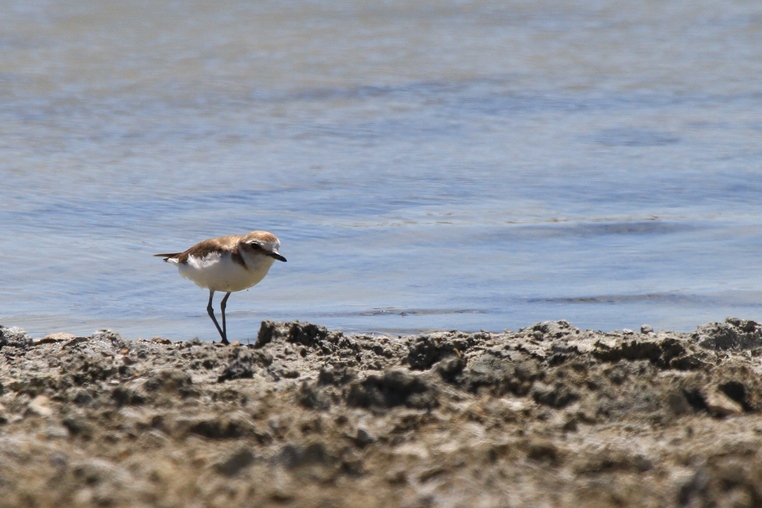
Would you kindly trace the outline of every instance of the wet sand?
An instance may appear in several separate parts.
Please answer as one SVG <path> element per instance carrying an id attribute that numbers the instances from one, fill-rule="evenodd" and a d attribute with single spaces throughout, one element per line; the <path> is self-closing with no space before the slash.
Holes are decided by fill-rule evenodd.
<path id="1" fill-rule="evenodd" d="M 60 333 L 37 341 L 16 328 L 0 328 L 0 507 L 242 507 L 246 506 L 371 507 L 641 506 L 738 507 L 762 505 L 762 326 L 750 321 L 730 319 L 701 326 L 692 334 L 645 330 L 606 333 L 580 330 L 563 321 L 547 321 L 515 332 L 493 333 L 438 332 L 406 337 L 347 335 L 308 323 L 262 323 L 257 344 L 224 347 L 199 341 L 127 340 L 108 330 L 83 338 Z"/>

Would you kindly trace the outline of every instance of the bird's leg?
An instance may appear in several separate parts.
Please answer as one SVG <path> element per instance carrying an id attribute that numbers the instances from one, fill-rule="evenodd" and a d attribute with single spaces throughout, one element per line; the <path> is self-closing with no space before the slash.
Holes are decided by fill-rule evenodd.
<path id="1" fill-rule="evenodd" d="M 221 301 L 220 307 L 221 305 L 222 323 L 222 332 L 224 336 L 223 343 L 228 344 L 226 333 L 226 317 L 225 312 L 227 300 L 231 293 L 232 292 L 227 292 Z"/>
<path id="2" fill-rule="evenodd" d="M 222 339 L 222 344 L 229 344 L 224 331 L 219 325 L 216 319 L 212 305 L 214 291 L 210 289 L 210 294 L 207 309 L 208 314 L 212 320 L 220 335 Z M 224 322 L 224 304 L 223 306 L 223 324 Z M 228 297 L 226 295 L 225 299 Z"/>

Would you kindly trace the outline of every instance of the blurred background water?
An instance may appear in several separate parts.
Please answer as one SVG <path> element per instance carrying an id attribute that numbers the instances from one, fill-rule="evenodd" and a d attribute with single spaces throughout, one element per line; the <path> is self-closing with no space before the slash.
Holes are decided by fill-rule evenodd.
<path id="1" fill-rule="evenodd" d="M 684 330 L 731 315 L 762 320 L 762 30 L 762 3 L 748 0 L 624 0 L 324 1 L 83 1 L 0 0 L 0 324 L 21 327 L 36 336 L 58 331 L 86 334 L 108 326 L 128 337 L 218 338 L 205 310 L 207 295 L 151 253 L 183 250 L 204 238 L 265 228 L 279 236 L 288 263 L 275 265 L 261 285 L 230 297 L 229 336 L 245 341 L 255 338 L 261 319 L 306 320 L 349 331 L 405 333 L 428 329 L 513 330 L 546 319 L 567 319 L 578 327 L 608 330 L 641 326 Z"/>

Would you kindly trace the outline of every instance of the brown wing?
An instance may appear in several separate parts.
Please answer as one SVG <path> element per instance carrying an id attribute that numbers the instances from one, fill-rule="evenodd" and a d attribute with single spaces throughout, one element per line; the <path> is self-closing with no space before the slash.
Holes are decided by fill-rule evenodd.
<path id="1" fill-rule="evenodd" d="M 198 243 L 187 250 L 179 253 L 161 254 L 154 254 L 158 257 L 164 257 L 165 261 L 169 259 L 177 259 L 180 264 L 186 264 L 189 256 L 202 259 L 213 253 L 224 252 L 229 249 L 234 256 L 238 255 L 237 248 L 237 243 L 240 237 L 235 235 L 228 235 L 218 238 L 208 239 Z"/>

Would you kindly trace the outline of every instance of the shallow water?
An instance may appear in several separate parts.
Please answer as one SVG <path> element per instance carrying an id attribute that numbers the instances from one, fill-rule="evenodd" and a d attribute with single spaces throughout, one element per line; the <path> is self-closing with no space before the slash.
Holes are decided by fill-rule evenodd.
<path id="1" fill-rule="evenodd" d="M 401 333 L 427 329 L 514 329 L 547 319 L 567 319 L 578 327 L 600 329 L 653 327 L 683 330 L 730 315 L 762 319 L 762 277 L 757 269 L 762 238 L 762 4 L 744 1 L 646 2 L 549 1 L 399 2 L 139 2 L 126 4 L 108 0 L 63 4 L 0 0 L 0 228 L 0 324 L 20 326 L 37 336 L 61 330 L 84 334 L 108 326 L 129 337 L 217 338 L 205 311 L 207 294 L 150 254 L 184 249 L 203 238 L 264 228 L 279 235 L 288 264 L 277 264 L 259 286 L 229 298 L 230 337 L 253 340 L 262 319 L 300 319 L 350 331 Z"/>

